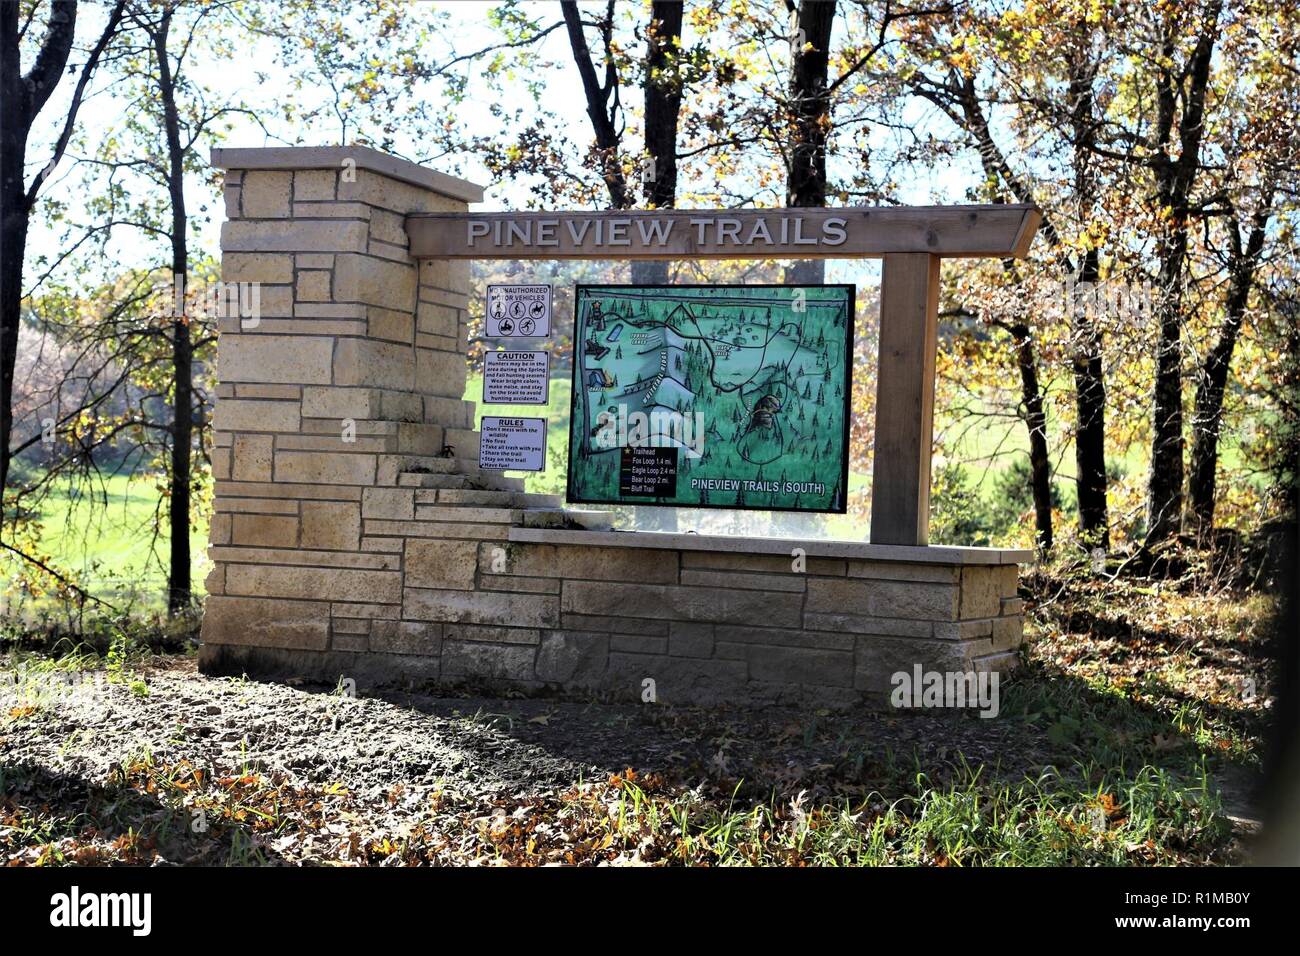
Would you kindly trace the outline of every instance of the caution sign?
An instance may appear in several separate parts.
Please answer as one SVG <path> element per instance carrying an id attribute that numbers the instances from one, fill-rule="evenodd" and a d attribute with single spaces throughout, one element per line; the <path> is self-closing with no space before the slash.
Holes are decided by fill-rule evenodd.
<path id="1" fill-rule="evenodd" d="M 486 404 L 547 405 L 549 400 L 549 353 L 545 351 L 492 351 L 484 353 L 484 367 L 482 401 Z"/>
<path id="2" fill-rule="evenodd" d="M 547 430 L 546 418 L 515 418 L 484 416 L 480 422 L 480 466 L 483 470 L 498 471 L 543 471 L 545 467 L 545 453 Z"/>
<path id="3" fill-rule="evenodd" d="M 531 285 L 488 285 L 485 315 L 485 332 L 488 337 L 546 337 L 550 335 L 551 320 L 552 288 L 550 284 Z"/>

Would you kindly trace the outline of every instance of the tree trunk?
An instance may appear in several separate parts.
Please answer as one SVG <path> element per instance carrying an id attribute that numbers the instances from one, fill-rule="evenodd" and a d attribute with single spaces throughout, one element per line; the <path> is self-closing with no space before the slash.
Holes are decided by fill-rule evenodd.
<path id="1" fill-rule="evenodd" d="M 1200 165 L 1199 157 L 1204 125 L 1204 112 L 1212 55 L 1222 3 L 1216 0 L 1208 8 L 1200 37 L 1184 71 L 1175 71 L 1175 25 L 1168 21 L 1157 82 L 1157 140 L 1161 152 L 1154 161 L 1157 208 L 1168 211 L 1168 222 L 1156 247 L 1159 261 L 1158 334 L 1153 405 L 1153 440 L 1147 498 L 1147 544 L 1157 543 L 1173 536 L 1178 531 L 1183 509 L 1184 453 L 1182 395 L 1182 284 L 1188 244 L 1189 197 Z M 1178 123 L 1178 158 L 1169 157 L 1170 139 L 1179 102 L 1183 104 Z"/>
<path id="2" fill-rule="evenodd" d="M 645 147 L 653 165 L 642 186 L 649 208 L 671 208 L 675 203 L 676 181 L 676 140 L 681 97 L 680 80 L 654 76 L 656 68 L 665 67 L 674 39 L 680 37 L 683 12 L 681 3 L 658 0 L 652 4 L 645 77 L 642 85 L 645 99 Z M 634 206 L 634 195 L 620 163 L 621 131 L 615 123 L 619 108 L 618 78 L 610 53 L 614 11 L 613 1 L 608 3 L 601 27 L 606 56 L 604 83 L 598 79 L 577 4 L 564 0 L 561 5 L 573 57 L 581 79 L 602 173 L 612 209 L 626 209 Z M 634 261 L 630 269 L 632 282 L 639 284 L 666 283 L 668 275 L 668 261 Z M 676 510 L 666 509 L 660 527 L 665 530 L 677 530 Z M 581 373 L 583 366 L 581 343 L 576 344 L 575 364 Z"/>
<path id="3" fill-rule="evenodd" d="M 177 304 L 181 314 L 174 316 L 171 325 L 173 372 L 173 392 L 169 513 L 170 553 L 168 583 L 168 610 L 173 616 L 188 611 L 191 603 L 190 499 L 193 417 L 192 343 L 184 295 Z M 184 193 L 184 151 L 180 135 L 175 83 L 168 54 L 168 41 L 171 13 L 169 9 L 161 18 L 153 36 L 155 55 L 158 61 L 159 92 L 163 107 L 168 166 L 167 177 L 171 214 L 172 282 L 186 282 L 188 268 L 187 223 Z"/>
<path id="4" fill-rule="evenodd" d="M 1181 350 L 1181 279 L 1187 239 L 1185 231 L 1175 229 L 1161 258 L 1158 313 L 1159 319 L 1155 382 L 1153 393 L 1153 438 L 1147 498 L 1147 542 L 1159 542 L 1170 537 L 1177 531 L 1181 511 L 1184 479 Z"/>
<path id="5" fill-rule="evenodd" d="M 1035 511 L 1036 545 L 1041 552 L 1050 551 L 1054 545 L 1051 494 L 1051 471 L 1047 440 L 1046 419 L 1031 331 L 1024 323 L 1016 323 L 1006 327 L 1015 340 L 1018 369 L 1022 384 L 1022 399 L 1025 409 L 1024 417 L 1030 441 L 1031 488 Z"/>
<path id="6" fill-rule="evenodd" d="M 1075 342 L 1073 358 L 1077 423 L 1075 445 L 1078 509 L 1081 537 L 1087 547 L 1109 548 L 1106 462 L 1105 457 L 1105 387 L 1100 335 L 1084 304 L 1076 300 L 1071 302 Z M 1098 279 L 1098 251 L 1091 247 L 1082 259 L 1077 280 L 1080 285 L 1094 287 Z"/>
<path id="7" fill-rule="evenodd" d="M 620 135 L 608 106 L 609 100 L 618 82 L 612 61 L 607 62 L 604 86 L 597 79 L 579 10 L 574 0 L 565 0 L 561 5 L 573 56 L 583 87 L 587 107 L 601 164 L 601 174 L 610 197 L 611 209 L 627 209 L 632 205 L 631 197 L 619 160 Z M 607 42 L 612 27 L 613 7 L 612 2 L 607 9 L 606 19 L 603 26 Z"/>
<path id="8" fill-rule="evenodd" d="M 1203 541 L 1213 529 L 1218 451 L 1224 400 L 1233 352 L 1241 329 L 1259 257 L 1264 245 L 1269 214 L 1266 201 L 1263 209 L 1254 216 L 1251 232 L 1244 250 L 1235 223 L 1232 228 L 1233 245 L 1229 287 L 1225 304 L 1225 315 L 1216 344 L 1205 360 L 1197 387 L 1192 425 L 1193 437 L 1189 483 L 1190 512 L 1186 521 L 1191 530 Z"/>
<path id="9" fill-rule="evenodd" d="M 792 40 L 793 51 L 789 96 L 791 120 L 786 203 L 788 207 L 825 207 L 827 197 L 826 153 L 831 99 L 828 87 L 829 50 L 836 9 L 835 0 L 801 0 L 797 10 L 796 33 Z M 796 260 L 785 270 L 786 284 L 814 284 L 824 282 L 825 260 Z"/>
<path id="10" fill-rule="evenodd" d="M 22 75 L 19 29 L 20 3 L 0 3 L 0 501 L 7 486 L 10 470 L 13 423 L 13 389 L 23 293 L 23 273 L 30 212 L 41 178 L 29 189 L 24 181 L 27 143 L 31 125 L 61 79 L 75 36 L 76 2 L 58 0 L 50 6 L 48 29 L 31 69 Z M 0 508 L 0 526 L 5 516 Z"/>
<path id="11" fill-rule="evenodd" d="M 1025 408 L 1024 420 L 1029 434 L 1031 474 L 1030 485 L 1035 511 L 1036 541 L 1040 551 L 1048 551 L 1054 546 L 1050 461 L 1047 442 L 1046 418 L 1031 330 L 1024 322 L 1002 326 L 1012 335 L 1015 342 L 1017 366 L 1022 385 L 1022 402 Z M 1023 180 L 1015 174 L 993 138 L 978 98 L 974 78 L 962 76 L 947 87 L 946 92 L 954 97 L 961 109 L 962 124 L 974 141 L 986 176 L 993 181 L 1001 179 L 1019 202 L 1034 203 L 1033 192 Z M 1044 212 L 1041 226 L 1053 249 L 1060 255 L 1060 238 L 1050 217 Z M 1003 267 L 1016 283 L 1022 281 L 1014 260 L 1004 260 Z"/>
<path id="12" fill-rule="evenodd" d="M 647 32 L 647 60 L 644 81 L 645 121 L 645 145 L 650 165 L 643 175 L 643 193 L 646 206 L 652 209 L 672 208 L 675 204 L 677 177 L 676 145 L 682 92 L 680 76 L 670 63 L 680 39 L 683 16 L 683 3 L 667 0 L 655 0 L 651 6 L 651 24 Z M 668 260 L 641 261 L 637 260 L 631 264 L 632 282 L 639 284 L 662 284 L 668 281 Z"/>
<path id="13" fill-rule="evenodd" d="M 1106 461 L 1105 456 L 1105 409 L 1106 399 L 1101 334 L 1085 303 L 1075 300 L 1070 303 L 1074 343 L 1072 363 L 1075 386 L 1076 422 L 1075 452 L 1077 477 L 1076 484 L 1080 536 L 1086 548 L 1109 549 Z M 1074 49 L 1069 60 L 1069 105 L 1074 144 L 1073 157 L 1076 202 L 1080 224 L 1090 220 L 1097 195 L 1097 181 L 1092 162 L 1096 138 L 1096 127 L 1093 90 L 1097 67 L 1086 41 Z M 1075 282 L 1086 289 L 1095 289 L 1099 278 L 1099 250 L 1090 244 L 1079 263 Z M 1085 31 L 1082 40 L 1090 39 Z"/>
<path id="14" fill-rule="evenodd" d="M 6 489 L 10 467 L 10 451 L 13 426 L 13 390 L 18 340 L 21 318 L 22 279 L 28 220 L 21 203 L 22 195 L 12 197 L 6 185 L 0 198 L 0 494 Z M 11 136 L 0 137 L 0 149 L 6 153 L 6 167 L 9 160 L 18 157 L 13 163 L 21 169 L 21 145 L 17 153 L 9 153 Z M 4 516 L 0 511 L 0 534 Z"/>

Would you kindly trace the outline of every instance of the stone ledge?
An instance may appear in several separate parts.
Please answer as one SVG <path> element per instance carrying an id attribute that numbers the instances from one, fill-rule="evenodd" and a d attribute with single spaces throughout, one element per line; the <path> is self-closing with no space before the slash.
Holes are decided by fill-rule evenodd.
<path id="1" fill-rule="evenodd" d="M 826 539 L 793 539 L 655 532 L 585 531 L 568 529 L 511 527 L 507 536 L 510 542 L 570 545 L 589 547 L 617 547 L 761 554 L 789 555 L 794 548 L 802 548 L 807 557 L 820 557 L 932 564 L 1001 566 L 1031 562 L 1034 556 L 1031 550 L 944 546 L 879 545 L 866 542 Z"/>
<path id="2" fill-rule="evenodd" d="M 342 147 L 274 147 L 252 148 L 213 148 L 209 162 L 216 168 L 244 170 L 280 170 L 339 169 L 344 159 L 353 159 L 358 168 L 372 171 L 396 180 L 424 188 L 448 197 L 474 203 L 483 202 L 484 187 L 364 146 Z"/>

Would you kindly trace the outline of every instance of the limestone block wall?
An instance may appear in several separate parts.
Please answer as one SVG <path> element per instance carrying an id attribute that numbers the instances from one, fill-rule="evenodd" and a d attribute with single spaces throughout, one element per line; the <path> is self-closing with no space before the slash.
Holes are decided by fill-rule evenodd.
<path id="1" fill-rule="evenodd" d="M 460 478 L 450 474 L 406 475 L 363 520 L 364 536 L 400 569 L 400 603 L 370 606 L 368 621 L 334 618 L 334 641 L 309 654 L 280 652 L 264 635 L 247 641 L 238 633 L 217 659 L 205 645 L 211 670 L 336 679 L 350 676 L 362 687 L 415 681 L 490 692 L 595 693 L 636 701 L 651 687 L 657 703 L 885 704 L 896 672 L 1010 670 L 1022 640 L 1022 604 L 1017 592 L 1019 552 L 948 548 L 896 548 L 846 542 L 788 541 L 554 528 L 555 499 L 513 491 L 441 487 Z"/>
<path id="2" fill-rule="evenodd" d="M 226 170 L 223 280 L 260 283 L 261 315 L 220 321 L 214 458 L 215 498 L 200 666 L 207 672 L 357 681 L 358 689 L 410 681 L 491 691 L 590 693 L 668 703 L 883 703 L 894 672 L 1000 670 L 1014 666 L 1022 633 L 1016 567 L 1028 552 L 613 532 L 604 513 L 567 510 L 556 496 L 525 494 L 522 481 L 479 470 L 473 403 L 465 401 L 468 265 L 407 256 L 406 213 L 463 210 L 482 195 L 478 187 L 366 149 L 215 150 L 214 163 Z"/>
<path id="3" fill-rule="evenodd" d="M 1015 666 L 1022 637 L 1022 605 L 1017 593 L 1017 553 L 971 549 L 892 549 L 864 544 L 518 528 L 508 530 L 508 544 L 479 543 L 476 570 L 468 551 L 446 566 L 458 570 L 415 580 L 407 570 L 405 614 L 429 620 L 442 639 L 415 652 L 440 657 L 440 676 L 447 680 L 488 677 L 526 691 L 589 688 L 636 700 L 651 679 L 659 702 L 829 703 L 884 702 L 891 688 L 890 676 L 919 664 L 929 671 L 1007 670 Z M 930 553 L 893 556 L 890 551 Z"/>

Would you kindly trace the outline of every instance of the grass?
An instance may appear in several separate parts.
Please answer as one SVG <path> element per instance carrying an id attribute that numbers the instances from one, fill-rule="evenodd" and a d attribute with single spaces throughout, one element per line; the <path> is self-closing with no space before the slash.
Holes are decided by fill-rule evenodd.
<path id="1" fill-rule="evenodd" d="M 1029 629 L 1036 665 L 1043 667 L 1045 680 L 1035 685 L 1039 697 L 1010 695 L 1005 705 L 1043 714 L 1046 721 L 1067 713 L 1073 722 L 1060 730 L 1106 765 L 1146 760 L 1191 771 L 1207 759 L 1218 768 L 1253 772 L 1259 769 L 1260 742 L 1265 734 L 1276 674 L 1269 646 L 1269 629 L 1276 612 L 1277 596 L 1258 592 L 1196 592 L 1174 582 L 1103 581 L 1077 577 L 1059 582 L 1060 592 L 1036 605 Z"/>
<path id="2" fill-rule="evenodd" d="M 1016 783 L 984 780 L 981 769 L 965 767 L 959 780 L 937 786 L 922 772 L 889 796 L 876 791 L 859 800 L 811 804 L 801 794 L 777 796 L 762 802 L 710 799 L 700 793 L 630 769 L 598 782 L 577 784 L 559 795 L 486 804 L 437 795 L 420 818 L 394 832 L 364 830 L 333 841 L 332 861 L 354 863 L 544 865 L 638 864 L 704 866 L 762 865 L 1103 866 L 1225 863 L 1233 861 L 1232 829 L 1205 777 L 1189 785 L 1165 770 L 1146 765 L 1129 774 L 1118 769 L 1102 773 L 1048 771 Z M 166 765 L 145 750 L 126 756 L 104 784 L 75 793 L 77 812 L 51 812 L 50 784 L 29 768 L 0 768 L 0 850 L 12 864 L 148 864 L 159 854 L 174 862 L 256 865 L 268 862 L 265 849 L 363 817 L 365 808 L 342 784 L 303 788 L 245 766 L 215 775 L 182 759 Z M 44 799 L 28 796 L 39 783 Z"/>
<path id="3" fill-rule="evenodd" d="M 107 475 L 91 495 L 81 494 L 65 486 L 46 497 L 40 512 L 42 553 L 51 556 L 55 566 L 90 593 L 116 605 L 161 606 L 165 589 L 168 539 L 165 513 L 161 517 L 162 526 L 155 537 L 159 494 L 154 476 Z M 198 596 L 204 596 L 203 583 L 211 564 L 206 557 L 208 521 L 206 513 L 198 516 L 191 534 L 192 586 Z M 0 574 L 9 575 L 19 571 L 19 558 L 0 555 Z"/>
<path id="4" fill-rule="evenodd" d="M 996 389 L 948 403 L 938 398 L 935 413 L 936 452 L 941 452 L 948 461 L 965 463 L 970 473 L 974 492 L 989 494 L 993 480 L 1016 460 L 1029 460 L 1029 436 L 1025 423 L 1014 413 L 1020 398 L 1013 378 L 1008 378 Z M 1107 466 L 1112 472 L 1132 476 L 1144 476 L 1149 464 L 1149 447 L 1142 440 L 1132 440 L 1131 424 L 1119 416 L 1111 416 L 1107 438 Z M 1072 486 L 1076 476 L 1073 419 L 1063 420 L 1056 405 L 1050 401 L 1046 406 L 1048 442 L 1053 478 L 1064 487 Z M 1225 427 L 1219 446 L 1219 468 L 1226 473 L 1250 475 L 1249 481 L 1262 489 L 1265 479 L 1253 474 L 1240 432 Z"/>
<path id="5" fill-rule="evenodd" d="M 860 802 L 807 807 L 800 796 L 742 811 L 703 804 L 687 795 L 661 793 L 658 780 L 638 780 L 634 773 L 618 775 L 600 785 L 576 788 L 564 802 L 569 813 L 584 819 L 591 833 L 588 862 L 656 862 L 692 865 L 930 865 L 939 866 L 1116 865 L 1183 862 L 1205 852 L 1213 857 L 1228 831 L 1214 800 L 1202 789 L 1180 787 L 1165 773 L 1146 766 L 1130 779 L 1118 773 L 1094 788 L 1078 776 L 1052 773 L 1017 784 L 984 784 L 979 771 L 969 768 L 963 780 L 938 788 L 918 773 L 910 794 L 892 799 L 875 792 Z M 570 848 L 545 846 L 530 835 L 539 827 L 491 830 L 486 837 L 507 860 L 522 848 L 524 860 L 577 862 Z"/>

